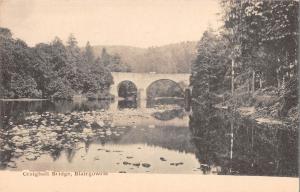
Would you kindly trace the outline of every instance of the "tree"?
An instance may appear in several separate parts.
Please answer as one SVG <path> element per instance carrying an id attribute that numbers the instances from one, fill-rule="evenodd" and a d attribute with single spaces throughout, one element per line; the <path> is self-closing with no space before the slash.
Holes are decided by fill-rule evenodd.
<path id="1" fill-rule="evenodd" d="M 83 83 L 82 79 L 86 74 L 88 70 L 89 65 L 88 67 L 86 60 L 85 60 L 81 51 L 77 44 L 77 41 L 73 34 L 70 34 L 70 35 L 68 39 L 66 48 L 67 54 L 67 65 L 70 70 L 66 72 L 66 77 L 69 82 L 70 82 L 72 89 L 76 91 L 79 95 L 83 89 L 84 84 Z"/>
<path id="2" fill-rule="evenodd" d="M 103 48 L 102 51 L 100 59 L 101 57 L 101 63 L 104 67 L 108 67 L 106 66 L 110 65 L 110 55 L 107 53 L 106 48 Z"/>
<path id="3" fill-rule="evenodd" d="M 111 55 L 108 53 L 107 52 L 105 48 L 103 48 L 102 51 L 100 60 L 99 60 L 101 65 L 108 69 L 112 72 L 127 72 L 131 71 L 130 67 L 126 64 L 122 62 L 121 57 L 117 54 Z"/>
<path id="4" fill-rule="evenodd" d="M 281 86 L 282 82 L 286 81 L 292 76 L 296 74 L 297 64 L 297 59 L 298 37 L 299 33 L 298 28 L 299 18 L 298 11 L 300 2 L 291 0 L 281 1 L 242 1 L 233 0 L 229 1 L 221 1 L 224 8 L 224 28 L 228 38 L 231 39 L 231 47 L 238 47 L 238 53 L 236 56 L 239 61 L 239 68 L 245 70 L 259 71 L 263 74 L 267 85 L 276 85 Z"/>
<path id="5" fill-rule="evenodd" d="M 32 57 L 33 57 L 31 48 L 29 48 L 25 42 L 21 40 L 12 38 L 12 34 L 9 29 L 4 28 L 0 28 L 0 58 L 1 80 L 1 89 L 3 97 L 16 97 L 14 98 L 23 97 L 38 97 L 39 93 L 36 87 L 36 83 L 33 78 L 33 68 Z"/>
<path id="6" fill-rule="evenodd" d="M 196 59 L 192 65 L 192 74 L 190 82 L 193 87 L 193 97 L 198 98 L 202 102 L 206 102 L 212 100 L 213 96 L 218 93 L 228 89 L 228 85 L 227 81 L 226 76 L 228 69 L 229 58 L 228 57 L 227 41 L 221 37 L 217 35 L 211 30 L 205 31 L 198 45 L 198 50 Z"/>
<path id="7" fill-rule="evenodd" d="M 91 65 L 95 62 L 95 58 L 92 47 L 91 46 L 89 42 L 90 41 L 88 41 L 85 48 L 85 56 L 87 60 L 87 62 L 90 66 Z"/>
<path id="8" fill-rule="evenodd" d="M 1 75 L 0 88 L 2 97 L 16 98 L 23 97 L 55 98 L 64 99 L 69 99 L 75 94 L 83 94 L 100 92 L 103 98 L 109 96 L 109 88 L 112 82 L 112 77 L 109 70 L 100 66 L 96 67 L 92 59 L 91 55 L 81 51 L 74 36 L 70 35 L 66 47 L 57 36 L 50 44 L 41 43 L 32 48 L 28 47 L 22 40 L 12 38 L 12 35 L 9 29 L 0 28 L 0 63 Z"/>

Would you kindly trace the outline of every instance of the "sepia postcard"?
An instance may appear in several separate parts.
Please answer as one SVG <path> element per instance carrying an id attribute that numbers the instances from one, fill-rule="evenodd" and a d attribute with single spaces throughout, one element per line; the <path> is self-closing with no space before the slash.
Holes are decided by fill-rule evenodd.
<path id="1" fill-rule="evenodd" d="M 290 192 L 299 190 L 298 146 L 299 122 L 298 86 L 299 40 L 299 0 L 293 0 L 71 0 L 0 0 L 0 192 L 27 191 L 61 192 L 66 191 L 122 191 L 226 191 L 250 192 L 255 191 Z"/>

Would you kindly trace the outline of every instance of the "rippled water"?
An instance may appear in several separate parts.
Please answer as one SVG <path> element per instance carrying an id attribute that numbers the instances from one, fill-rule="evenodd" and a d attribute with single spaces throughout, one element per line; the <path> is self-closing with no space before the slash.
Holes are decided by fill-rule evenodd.
<path id="1" fill-rule="evenodd" d="M 193 106 L 193 113 L 184 112 L 180 101 L 172 102 L 168 101 L 166 106 L 162 101 L 147 104 L 148 108 L 141 109 L 136 102 L 123 100 L 112 103 L 108 101 L 95 101 L 73 102 L 66 101 L 0 102 L 1 115 L 0 151 L 0 169 L 19 170 L 38 170 L 89 171 L 93 170 L 110 172 L 133 173 L 147 172 L 154 173 L 179 173 L 257 175 L 290 176 L 297 176 L 297 130 L 289 127 L 260 125 L 252 121 L 226 111 L 214 110 L 204 110 L 197 106 Z"/>

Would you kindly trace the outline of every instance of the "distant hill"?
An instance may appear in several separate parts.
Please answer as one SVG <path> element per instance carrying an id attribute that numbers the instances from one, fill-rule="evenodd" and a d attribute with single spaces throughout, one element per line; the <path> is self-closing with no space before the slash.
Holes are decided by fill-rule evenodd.
<path id="1" fill-rule="evenodd" d="M 196 56 L 196 49 L 197 41 L 188 41 L 184 42 L 162 46 L 145 48 L 141 48 L 128 46 L 93 46 L 93 51 L 96 56 L 101 56 L 102 49 L 105 48 L 109 54 L 118 54 L 123 62 L 128 64 L 131 68 L 132 72 L 146 72 L 169 73 L 189 73 L 192 60 L 194 60 Z"/>

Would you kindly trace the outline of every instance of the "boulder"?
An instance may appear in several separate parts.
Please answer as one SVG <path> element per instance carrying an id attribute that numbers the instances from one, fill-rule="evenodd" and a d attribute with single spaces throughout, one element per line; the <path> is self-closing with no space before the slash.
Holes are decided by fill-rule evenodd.
<path id="1" fill-rule="evenodd" d="M 147 163 L 142 163 L 142 166 L 146 168 L 149 168 L 151 165 Z"/>
<path id="2" fill-rule="evenodd" d="M 103 127 L 105 124 L 103 121 L 99 120 L 96 122 L 100 127 Z"/>
<path id="3" fill-rule="evenodd" d="M 32 160 L 36 160 L 38 157 L 38 155 L 32 153 L 28 153 L 27 155 L 26 153 L 26 159 L 32 161 Z"/>
<path id="4" fill-rule="evenodd" d="M 17 167 L 15 162 L 9 162 L 8 164 L 7 162 L 7 166 L 11 168 L 16 168 Z"/>

